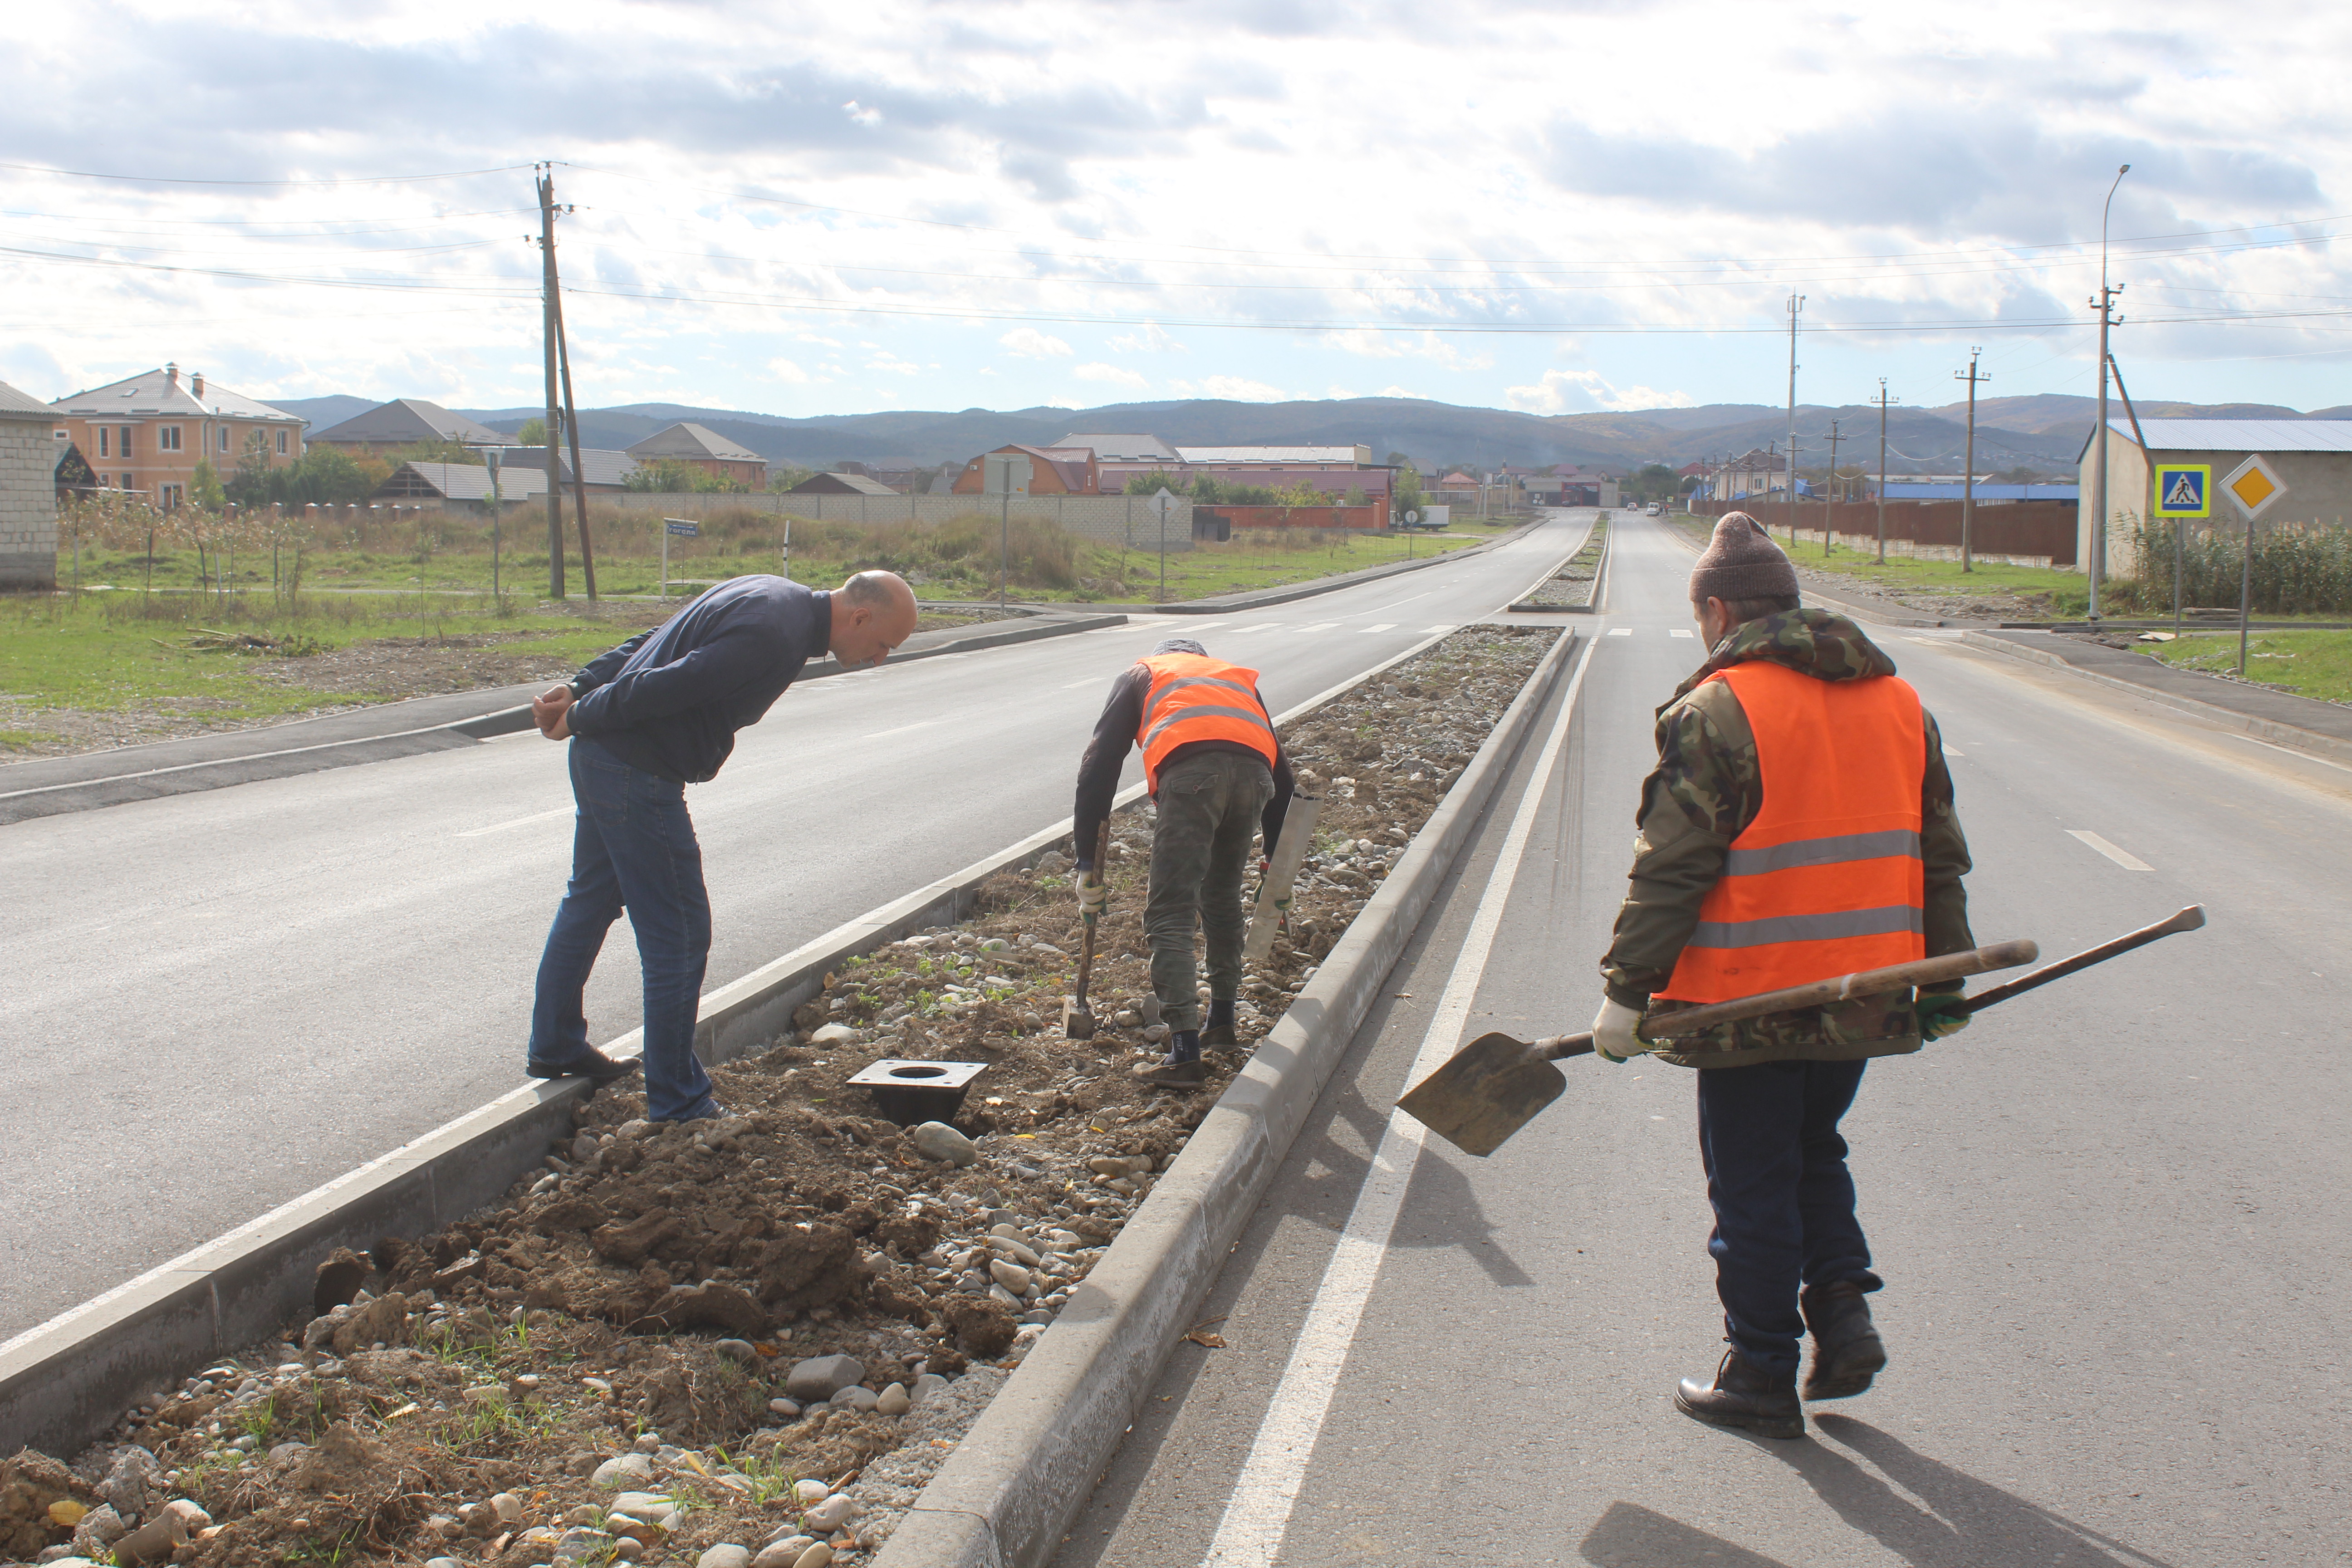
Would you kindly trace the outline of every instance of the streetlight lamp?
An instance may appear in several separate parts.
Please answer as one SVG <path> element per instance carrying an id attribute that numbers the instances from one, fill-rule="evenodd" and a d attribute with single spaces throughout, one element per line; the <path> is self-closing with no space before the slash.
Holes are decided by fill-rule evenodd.
<path id="1" fill-rule="evenodd" d="M 2101 249 L 2101 289 L 2095 303 L 2099 310 L 2099 363 L 2093 511 L 2094 521 L 2088 562 L 2088 618 L 2095 623 L 2099 619 L 2099 588 L 2104 574 L 2108 521 L 2108 331 L 2116 322 L 2110 307 L 2116 290 L 2108 282 L 2108 218 L 2114 195 L 2131 166 L 2127 162 L 2120 166 L 2103 205 Z"/>

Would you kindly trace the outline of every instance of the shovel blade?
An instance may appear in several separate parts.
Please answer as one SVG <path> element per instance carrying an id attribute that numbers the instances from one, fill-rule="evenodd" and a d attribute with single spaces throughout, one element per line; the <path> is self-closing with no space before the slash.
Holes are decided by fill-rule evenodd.
<path id="1" fill-rule="evenodd" d="M 1546 1054 L 1522 1041 L 1501 1033 L 1488 1033 L 1473 1041 L 1400 1100 L 1397 1106 L 1471 1155 L 1486 1157 L 1563 1092 L 1566 1079 Z"/>
<path id="2" fill-rule="evenodd" d="M 1097 1035 L 1097 1025 L 1090 1009 L 1078 1004 L 1075 999 L 1065 998 L 1062 1019 L 1066 1037 L 1074 1040 L 1091 1040 Z"/>

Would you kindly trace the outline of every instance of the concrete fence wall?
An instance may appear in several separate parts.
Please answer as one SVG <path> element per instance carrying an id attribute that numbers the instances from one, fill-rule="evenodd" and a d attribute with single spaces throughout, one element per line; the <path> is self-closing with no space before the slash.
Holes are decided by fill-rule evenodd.
<path id="1" fill-rule="evenodd" d="M 908 522 L 938 523 L 974 514 L 994 516 L 1008 509 L 1007 498 L 987 495 L 835 495 L 765 492 L 737 494 L 625 492 L 595 499 L 616 509 L 657 510 L 667 516 L 699 517 L 718 509 L 744 508 L 815 521 L 867 523 Z M 1050 519 L 1072 534 L 1140 550 L 1158 550 L 1160 528 L 1143 496 L 1010 496 L 1010 514 Z M 1166 526 L 1168 550 L 1171 552 L 1192 548 L 1192 503 L 1180 497 Z"/>
<path id="2" fill-rule="evenodd" d="M 48 590 L 57 586 L 57 508 L 54 471 L 58 459 L 58 444 L 51 434 L 55 422 L 45 413 L 37 418 L 0 417 L 0 589 Z"/>

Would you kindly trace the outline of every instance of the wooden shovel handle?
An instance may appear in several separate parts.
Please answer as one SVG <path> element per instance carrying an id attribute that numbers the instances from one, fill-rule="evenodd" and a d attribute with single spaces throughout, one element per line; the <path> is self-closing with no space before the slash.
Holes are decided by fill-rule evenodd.
<path id="1" fill-rule="evenodd" d="M 1969 1015 L 2170 934 L 2200 929 L 2207 922 L 2202 906 L 2189 906 L 2169 918 L 2042 968 L 1969 999 L 1966 1009 Z"/>
<path id="2" fill-rule="evenodd" d="M 1086 1005 L 1096 944 L 1096 919 L 1090 915 L 1084 921 L 1084 937 L 1081 959 L 1076 984 L 1076 1000 L 1082 1009 Z M 1095 874 L 1107 881 L 1107 857 L 1108 836 L 1108 825 L 1107 816 L 1097 830 L 1094 860 Z"/>
<path id="3" fill-rule="evenodd" d="M 2038 946 L 2028 939 L 1996 943 L 1966 952 L 1880 968 L 1738 999 L 1645 1017 L 1641 1031 L 1645 1041 L 1700 1034 L 1722 1024 L 1929 984 L 2032 963 L 2038 957 Z M 1591 1033 L 1538 1041 L 1538 1048 L 1555 1060 L 1592 1050 Z"/>

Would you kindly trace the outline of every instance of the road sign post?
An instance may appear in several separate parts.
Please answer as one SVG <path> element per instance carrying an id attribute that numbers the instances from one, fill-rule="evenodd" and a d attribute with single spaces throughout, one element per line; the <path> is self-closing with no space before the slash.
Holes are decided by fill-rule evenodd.
<path id="1" fill-rule="evenodd" d="M 2210 518 L 2211 499 L 2211 473 L 2210 465 L 2158 465 L 2155 473 L 2153 516 L 2174 521 L 2176 536 L 2175 590 L 2175 639 L 2181 634 L 2185 589 L 2185 531 L 2188 520 Z"/>
<path id="2" fill-rule="evenodd" d="M 493 595 L 495 607 L 500 595 L 499 536 L 502 499 L 500 481 L 501 450 L 495 446 L 485 449 L 485 458 L 491 487 L 491 505 L 493 552 Z"/>
<path id="3" fill-rule="evenodd" d="M 1017 484 L 1025 493 L 1027 479 L 1031 470 L 1028 458 L 1016 453 L 992 453 L 983 456 L 983 491 L 998 493 L 1001 497 L 1000 580 L 999 605 L 1001 610 L 1006 607 L 1009 578 L 1009 502 Z"/>
<path id="4" fill-rule="evenodd" d="M 673 536 L 690 538 L 698 537 L 698 522 L 689 520 L 664 518 L 665 527 L 662 539 L 660 596 L 667 599 L 668 581 L 669 539 Z"/>
<path id="5" fill-rule="evenodd" d="M 1159 603 L 1167 603 L 1166 561 L 1167 557 L 1167 530 L 1169 521 L 1177 505 L 1177 498 L 1164 486 L 1150 498 L 1149 504 L 1158 520 L 1160 575 Z"/>
<path id="6" fill-rule="evenodd" d="M 2250 636 L 2251 571 L 2255 521 L 2286 494 L 2286 485 L 2258 453 L 2250 456 L 2221 481 L 2222 489 L 2243 515 L 2246 529 L 2242 566 L 2241 647 L 2238 673 L 2242 679 L 2246 676 Z"/>

